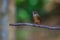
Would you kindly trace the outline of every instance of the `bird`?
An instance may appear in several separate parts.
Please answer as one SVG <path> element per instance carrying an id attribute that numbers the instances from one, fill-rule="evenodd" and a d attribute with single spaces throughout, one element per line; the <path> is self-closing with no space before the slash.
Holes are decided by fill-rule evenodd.
<path id="1" fill-rule="evenodd" d="M 40 24 L 41 22 L 40 16 L 39 15 L 37 11 L 33 11 L 33 20 L 35 24 Z"/>

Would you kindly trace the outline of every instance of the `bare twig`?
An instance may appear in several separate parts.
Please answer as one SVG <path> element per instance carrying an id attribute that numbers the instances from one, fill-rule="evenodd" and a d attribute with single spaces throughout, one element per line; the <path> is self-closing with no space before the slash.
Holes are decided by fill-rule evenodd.
<path id="1" fill-rule="evenodd" d="M 53 30 L 60 30 L 60 27 L 58 26 L 54 27 L 43 25 L 34 24 L 30 23 L 18 23 L 14 24 L 10 24 L 10 26 L 30 26 L 42 28 L 45 28 Z"/>

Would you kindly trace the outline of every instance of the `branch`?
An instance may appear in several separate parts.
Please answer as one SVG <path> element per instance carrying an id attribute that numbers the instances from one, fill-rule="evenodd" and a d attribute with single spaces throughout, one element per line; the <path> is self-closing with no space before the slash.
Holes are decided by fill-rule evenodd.
<path id="1" fill-rule="evenodd" d="M 41 25 L 29 23 L 18 23 L 14 24 L 10 24 L 10 26 L 32 26 L 30 27 L 34 26 L 33 27 L 45 28 L 53 30 L 60 30 L 60 27 L 58 26 L 53 27 L 44 25 Z"/>

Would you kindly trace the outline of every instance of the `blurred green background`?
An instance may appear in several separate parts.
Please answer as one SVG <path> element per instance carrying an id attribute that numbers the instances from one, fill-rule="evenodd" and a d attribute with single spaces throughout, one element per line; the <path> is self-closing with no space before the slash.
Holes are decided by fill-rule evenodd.
<path id="1" fill-rule="evenodd" d="M 37 11 L 38 11 L 41 18 L 44 19 L 45 12 L 46 11 L 42 8 L 44 4 L 44 0 L 16 0 L 16 14 L 17 22 L 23 22 L 27 21 L 25 22 L 29 21 L 27 22 L 32 21 L 32 12 L 36 10 Z"/>

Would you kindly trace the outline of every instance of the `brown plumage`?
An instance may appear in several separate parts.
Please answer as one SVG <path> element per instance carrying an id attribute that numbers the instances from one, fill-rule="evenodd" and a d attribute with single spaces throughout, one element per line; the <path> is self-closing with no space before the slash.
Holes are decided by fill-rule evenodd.
<path id="1" fill-rule="evenodd" d="M 33 11 L 33 19 L 35 24 L 40 24 L 41 22 L 40 16 L 39 15 L 37 11 Z"/>

